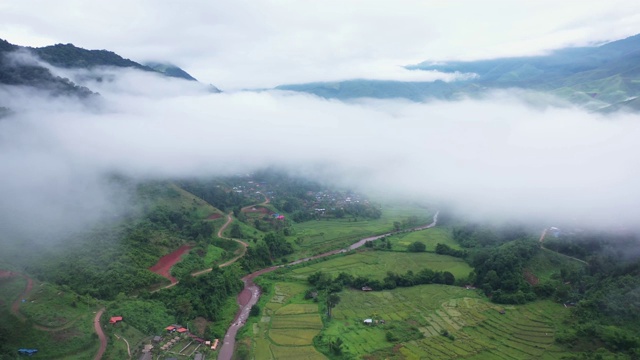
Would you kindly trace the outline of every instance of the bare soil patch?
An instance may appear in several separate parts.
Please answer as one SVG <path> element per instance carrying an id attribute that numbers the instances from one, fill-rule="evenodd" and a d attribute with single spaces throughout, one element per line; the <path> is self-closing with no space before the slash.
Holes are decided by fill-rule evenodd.
<path id="1" fill-rule="evenodd" d="M 12 277 L 16 275 L 14 272 L 6 270 L 0 270 L 0 278 L 7 278 Z"/>
<path id="2" fill-rule="evenodd" d="M 214 213 L 207 217 L 208 220 L 213 220 L 217 219 L 222 218 L 222 215 L 217 213 Z"/>
<path id="3" fill-rule="evenodd" d="M 528 270 L 525 270 L 524 273 L 524 277 L 527 282 L 531 285 L 534 286 L 538 284 L 539 283 L 539 279 L 532 273 Z"/>
<path id="4" fill-rule="evenodd" d="M 260 206 L 254 206 L 252 207 L 247 207 L 242 209 L 243 212 L 246 213 L 260 213 L 269 215 L 273 213 L 272 212 L 270 209 Z"/>
<path id="5" fill-rule="evenodd" d="M 181 257 L 191 249 L 191 245 L 184 245 L 179 248 L 171 253 L 160 258 L 156 264 L 149 268 L 149 270 L 166 278 L 170 280 L 172 284 L 177 283 L 177 279 L 170 275 L 170 270 L 173 265 L 180 261 Z"/>

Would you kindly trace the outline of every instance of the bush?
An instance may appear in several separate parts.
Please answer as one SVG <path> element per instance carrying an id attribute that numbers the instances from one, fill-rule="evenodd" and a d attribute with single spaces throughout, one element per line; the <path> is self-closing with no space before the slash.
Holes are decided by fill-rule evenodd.
<path id="1" fill-rule="evenodd" d="M 418 242 L 416 241 L 409 245 L 408 250 L 408 251 L 413 252 L 424 252 L 426 249 L 426 245 L 420 242 Z"/>

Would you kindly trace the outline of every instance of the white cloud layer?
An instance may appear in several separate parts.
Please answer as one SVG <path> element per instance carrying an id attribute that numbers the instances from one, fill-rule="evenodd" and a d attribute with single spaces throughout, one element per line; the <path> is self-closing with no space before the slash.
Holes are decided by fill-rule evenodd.
<path id="1" fill-rule="evenodd" d="M 398 74 L 397 67 L 426 60 L 471 59 L 534 54 L 565 46 L 582 45 L 623 38 L 640 32 L 640 2 L 625 0 L 595 1 L 557 1 L 553 0 L 521 1 L 502 0 L 480 1 L 405 0 L 393 1 L 326 0 L 321 2 L 268 0 L 196 1 L 141 0 L 137 1 L 21 0 L 0 2 L 0 37 L 22 45 L 42 46 L 57 43 L 70 43 L 90 49 L 108 49 L 137 61 L 149 59 L 174 62 L 205 83 L 212 83 L 225 90 L 253 87 L 272 87 L 278 84 L 336 80 L 363 77 L 379 79 L 405 79 L 409 74 Z"/>
<path id="2" fill-rule="evenodd" d="M 0 173 L 5 174 L 0 185 L 0 218 L 16 232 L 29 233 L 43 229 L 61 230 L 86 224 L 118 211 L 123 203 L 118 191 L 107 179 L 108 174 L 121 174 L 138 180 L 245 173 L 274 164 L 324 180 L 393 196 L 433 203 L 446 200 L 471 213 L 488 218 L 555 221 L 575 220 L 593 224 L 632 226 L 640 212 L 640 187 L 636 184 L 640 174 L 640 120 L 636 114 L 596 115 L 571 107 L 534 106 L 511 93 L 496 93 L 482 100 L 422 103 L 371 100 L 349 103 L 321 99 L 314 96 L 276 91 L 210 94 L 196 84 L 135 71 L 116 72 L 108 69 L 98 72 L 112 74 L 111 80 L 89 84 L 103 95 L 99 101 L 89 106 L 20 90 L 3 88 L 0 100 L 9 101 L 18 114 L 0 121 Z"/>

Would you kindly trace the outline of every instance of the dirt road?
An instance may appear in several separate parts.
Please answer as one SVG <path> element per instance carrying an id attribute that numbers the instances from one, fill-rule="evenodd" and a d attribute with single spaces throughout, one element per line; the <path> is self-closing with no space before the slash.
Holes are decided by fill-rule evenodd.
<path id="1" fill-rule="evenodd" d="M 26 320 L 25 316 L 20 313 L 19 309 L 22 302 L 22 299 L 26 299 L 33 288 L 33 280 L 29 277 L 23 274 L 13 273 L 12 277 L 13 276 L 21 276 L 27 280 L 27 284 L 23 292 L 12 304 L 11 308 L 11 312 L 22 321 Z"/>
<path id="2" fill-rule="evenodd" d="M 101 308 L 96 314 L 94 321 L 94 329 L 98 336 L 100 341 L 100 346 L 98 351 L 93 360 L 100 360 L 106 350 L 107 344 L 107 339 L 101 327 L 100 319 L 106 308 Z"/>
<path id="3" fill-rule="evenodd" d="M 240 308 L 236 314 L 235 319 L 226 332 L 223 342 L 218 355 L 218 360 L 231 360 L 234 351 L 235 343 L 235 338 L 238 331 L 244 324 L 248 318 L 251 307 L 256 304 L 261 294 L 260 288 L 252 281 L 258 276 L 279 269 L 285 265 L 278 265 L 260 270 L 243 277 L 244 287 L 237 299 Z M 362 246 L 367 242 L 376 240 L 386 236 L 392 235 L 399 232 L 391 232 L 384 234 L 362 239 L 347 248 L 335 250 L 311 257 L 297 260 L 286 265 L 288 265 L 295 265 L 307 261 L 349 251 L 354 250 Z M 428 225 L 417 227 L 409 230 L 423 230 L 436 226 L 439 212 L 435 213 L 432 223 Z"/>

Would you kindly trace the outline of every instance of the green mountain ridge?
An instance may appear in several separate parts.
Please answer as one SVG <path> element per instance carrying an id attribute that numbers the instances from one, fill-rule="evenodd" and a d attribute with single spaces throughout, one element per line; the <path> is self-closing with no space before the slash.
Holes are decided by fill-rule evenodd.
<path id="1" fill-rule="evenodd" d="M 59 68 L 72 69 L 90 69 L 102 66 L 108 66 L 122 68 L 130 68 L 142 71 L 157 73 L 170 77 L 193 81 L 198 81 L 185 71 L 177 66 L 158 63 L 152 63 L 144 65 L 123 57 L 113 52 L 105 50 L 89 50 L 77 47 L 72 44 L 59 44 L 37 48 L 25 47 L 12 44 L 0 38 L 0 84 L 16 86 L 24 86 L 46 91 L 56 96 L 75 96 L 81 98 L 86 98 L 97 94 L 87 88 L 76 84 L 70 80 L 55 75 L 47 68 L 36 63 L 21 63 L 10 58 L 10 54 L 21 51 L 34 55 L 42 61 Z M 211 92 L 221 91 L 212 86 Z"/>
<path id="2" fill-rule="evenodd" d="M 631 100 L 640 95 L 640 34 L 631 37 L 597 46 L 559 49 L 543 56 L 517 57 L 474 61 L 456 61 L 444 63 L 423 62 L 419 64 L 406 66 L 407 69 L 415 71 L 437 71 L 445 73 L 476 74 L 470 79 L 447 82 L 439 81 L 425 82 L 387 81 L 363 79 L 357 79 L 334 82 L 322 82 L 280 85 L 276 89 L 311 93 L 326 98 L 349 99 L 365 97 L 378 98 L 403 98 L 415 101 L 423 101 L 432 99 L 455 100 L 464 97 L 480 95 L 492 90 L 515 88 L 552 94 L 592 110 L 606 112 L 621 110 L 635 111 L 638 107 Z"/>

